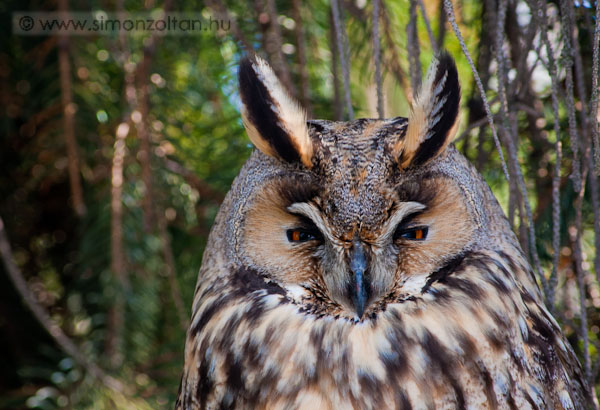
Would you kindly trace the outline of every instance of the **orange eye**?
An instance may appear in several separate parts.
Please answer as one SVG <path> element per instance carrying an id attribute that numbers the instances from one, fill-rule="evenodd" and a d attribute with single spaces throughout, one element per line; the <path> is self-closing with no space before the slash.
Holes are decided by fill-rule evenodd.
<path id="1" fill-rule="evenodd" d="M 426 239 L 428 232 L 428 227 L 424 226 L 419 226 L 421 227 L 416 227 L 412 228 L 404 229 L 399 232 L 395 238 L 399 237 L 404 239 L 421 241 Z"/>
<path id="2" fill-rule="evenodd" d="M 292 241 L 300 241 L 301 234 L 300 231 L 296 230 L 293 230 L 291 234 Z"/>
<path id="3" fill-rule="evenodd" d="M 321 240 L 322 238 L 319 231 L 315 228 L 316 229 L 310 229 L 299 228 L 287 230 L 287 237 L 290 242 L 305 242 L 315 240 Z"/>

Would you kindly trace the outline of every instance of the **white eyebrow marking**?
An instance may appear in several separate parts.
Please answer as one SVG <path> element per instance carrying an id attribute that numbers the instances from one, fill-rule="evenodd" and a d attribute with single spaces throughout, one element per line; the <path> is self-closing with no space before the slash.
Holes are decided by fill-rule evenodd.
<path id="1" fill-rule="evenodd" d="M 426 208 L 424 204 L 414 201 L 409 202 L 402 202 L 385 224 L 382 233 L 372 244 L 376 247 L 381 247 L 388 243 L 398 224 L 408 215 Z M 313 205 L 308 203 L 294 203 L 287 208 L 288 211 L 294 213 L 302 215 L 310 219 L 328 239 L 336 245 L 343 246 L 342 242 L 336 238 L 323 218 L 319 209 Z"/>
<path id="2" fill-rule="evenodd" d="M 414 201 L 409 202 L 405 202 L 401 203 L 399 207 L 395 211 L 385 224 L 382 233 L 374 242 L 374 246 L 384 246 L 388 242 L 395 231 L 397 226 L 406 216 L 415 212 L 420 211 L 426 208 L 424 204 Z"/>
<path id="3" fill-rule="evenodd" d="M 303 203 L 295 203 L 289 206 L 287 209 L 290 212 L 302 215 L 310 219 L 317 227 L 327 238 L 331 242 L 337 245 L 342 246 L 342 242 L 337 239 L 329 228 L 325 221 L 322 217 L 320 210 L 315 206 L 311 204 L 302 202 Z"/>

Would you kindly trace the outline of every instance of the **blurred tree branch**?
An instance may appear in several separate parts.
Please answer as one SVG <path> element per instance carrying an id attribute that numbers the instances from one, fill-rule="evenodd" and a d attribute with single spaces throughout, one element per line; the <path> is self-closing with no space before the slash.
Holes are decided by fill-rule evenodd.
<path id="1" fill-rule="evenodd" d="M 375 77 L 377 100 L 377 109 L 378 117 L 382 119 L 384 118 L 384 105 L 383 92 L 382 88 L 383 86 L 382 82 L 383 82 L 381 70 L 381 44 L 379 30 L 380 13 L 379 0 L 373 0 L 372 26 L 373 25 L 372 31 L 373 55 L 375 66 Z"/>
<path id="2" fill-rule="evenodd" d="M 244 51 L 250 55 L 254 55 L 254 49 L 250 42 L 240 28 L 235 19 L 233 19 L 231 15 L 228 11 L 226 6 L 222 0 L 206 0 L 204 3 L 218 15 L 220 19 L 229 21 L 231 29 L 233 33 L 234 38 L 241 43 Z"/>
<path id="3" fill-rule="evenodd" d="M 159 235 L 160 235 L 164 261 L 165 261 L 166 273 L 172 298 L 176 308 L 179 321 L 182 330 L 186 332 L 188 327 L 188 323 L 186 311 L 179 284 L 177 281 L 175 260 L 167 227 L 167 222 L 163 212 L 158 216 L 159 220 L 158 221 Z"/>
<path id="4" fill-rule="evenodd" d="M 68 36 L 64 35 L 59 37 L 58 44 L 58 52 L 63 121 L 65 144 L 67 149 L 68 165 L 68 169 L 72 200 L 73 207 L 76 213 L 80 217 L 86 213 L 86 208 L 83 196 L 83 191 L 81 182 L 78 150 L 78 146 L 75 134 L 75 117 L 76 107 L 73 102 L 72 91 L 71 66 L 69 59 L 70 45 Z M 68 7 L 68 0 L 59 0 L 58 4 L 60 11 L 66 11 Z"/>
<path id="5" fill-rule="evenodd" d="M 306 42 L 304 36 L 302 13 L 302 2 L 299 0 L 292 0 L 292 15 L 295 22 L 294 32 L 297 46 L 298 66 L 298 70 L 300 82 L 300 93 L 299 98 L 302 105 L 306 111 L 308 119 L 312 117 L 312 105 L 310 98 L 309 76 L 307 62 Z"/>
<path id="6" fill-rule="evenodd" d="M 269 17 L 269 23 L 264 44 L 265 44 L 265 50 L 270 57 L 270 62 L 282 83 L 291 94 L 293 96 L 299 96 L 295 85 L 292 80 L 289 68 L 283 53 L 283 39 L 279 21 L 278 20 L 279 13 L 278 13 L 275 0 L 264 0 L 266 8 L 266 12 Z"/>
<path id="7" fill-rule="evenodd" d="M 123 207 L 122 198 L 124 179 L 124 165 L 126 150 L 126 141 L 130 128 L 130 119 L 136 125 L 141 148 L 140 160 L 142 165 L 142 179 L 145 185 L 145 195 L 143 201 L 145 216 L 144 220 L 146 228 L 150 229 L 152 214 L 150 155 L 149 136 L 147 130 L 146 119 L 149 109 L 147 92 L 148 70 L 159 37 L 157 32 L 153 32 L 146 44 L 141 63 L 137 64 L 132 62 L 124 31 L 120 31 L 119 40 L 122 54 L 121 59 L 124 71 L 125 93 L 125 99 L 129 108 L 124 114 L 116 130 L 111 177 L 111 270 L 115 276 L 119 287 L 116 292 L 115 303 L 109 308 L 107 323 L 107 335 L 105 343 L 105 350 L 110 359 L 111 365 L 116 368 L 122 365 L 123 332 L 125 317 L 125 293 L 129 291 L 129 282 L 126 264 L 125 250 L 123 238 Z M 172 4 L 172 0 L 166 0 L 163 6 L 163 14 L 169 11 Z M 135 81 L 137 75 L 142 90 L 138 98 Z M 119 0 L 117 10 L 123 11 L 123 1 Z"/>
<path id="8" fill-rule="evenodd" d="M 338 59 L 339 53 L 336 41 L 337 36 L 332 12 L 330 9 L 329 16 L 329 46 L 331 53 L 331 71 L 332 75 L 334 96 L 333 101 L 334 102 L 333 113 L 334 120 L 339 121 L 343 120 L 343 106 L 341 100 L 341 95 L 339 75 L 339 64 Z"/>
<path id="9" fill-rule="evenodd" d="M 381 0 L 381 16 L 383 20 L 383 29 L 386 42 L 386 46 L 382 47 L 390 54 L 386 61 L 388 68 L 396 78 L 396 80 L 401 86 L 404 93 L 405 97 L 409 103 L 412 103 L 413 96 L 409 81 L 407 80 L 406 75 L 400 63 L 400 55 L 394 41 L 394 37 L 388 12 L 385 6 L 385 2 Z"/>
<path id="10" fill-rule="evenodd" d="M 10 244 L 2 218 L 0 216 L 0 253 L 7 273 L 27 308 L 31 311 L 39 323 L 48 333 L 62 350 L 70 356 L 92 376 L 104 385 L 115 392 L 132 394 L 132 390 L 118 380 L 107 374 L 95 363 L 87 359 L 86 357 L 60 327 L 54 323 L 48 314 L 35 298 L 34 294 L 29 289 L 27 283 L 19 269 L 15 263 Z"/>
<path id="11" fill-rule="evenodd" d="M 185 168 L 184 166 L 173 160 L 166 158 L 164 160 L 165 167 L 170 171 L 183 177 L 189 185 L 198 191 L 201 200 L 207 200 L 216 204 L 220 204 L 223 200 L 225 196 L 223 193 L 213 188 L 208 184 L 197 176 L 194 172 Z"/>
<path id="12" fill-rule="evenodd" d="M 349 121 L 354 119 L 354 110 L 352 106 L 349 71 L 349 54 L 348 50 L 346 29 L 343 9 L 338 1 L 339 0 L 331 0 L 331 8 L 336 35 L 335 40 L 342 73 L 342 80 L 344 92 L 344 101 Z"/>
<path id="13" fill-rule="evenodd" d="M 411 87 L 413 95 L 417 93 L 421 85 L 421 72 L 422 70 L 420 62 L 420 49 L 418 32 L 417 27 L 417 0 L 409 0 L 409 22 L 406 27 L 407 39 L 407 47 L 411 81 Z"/>

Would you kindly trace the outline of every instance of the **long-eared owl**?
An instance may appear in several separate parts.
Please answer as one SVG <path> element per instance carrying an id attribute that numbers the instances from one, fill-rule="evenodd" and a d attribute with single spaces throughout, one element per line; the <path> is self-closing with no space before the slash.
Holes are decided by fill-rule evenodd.
<path id="1" fill-rule="evenodd" d="M 243 60 L 238 70 L 243 122 L 255 150 L 234 182 L 220 210 L 209 237 L 197 283 L 185 351 L 185 364 L 177 404 L 177 409 L 252 408 L 285 409 L 434 409 L 443 408 L 586 409 L 591 399 L 577 359 L 556 322 L 545 307 L 535 277 L 502 210 L 483 178 L 451 144 L 458 127 L 460 88 L 456 67 L 450 55 L 442 53 L 433 61 L 408 118 L 362 119 L 346 122 L 307 120 L 304 110 L 291 98 L 266 62 L 257 57 Z"/>

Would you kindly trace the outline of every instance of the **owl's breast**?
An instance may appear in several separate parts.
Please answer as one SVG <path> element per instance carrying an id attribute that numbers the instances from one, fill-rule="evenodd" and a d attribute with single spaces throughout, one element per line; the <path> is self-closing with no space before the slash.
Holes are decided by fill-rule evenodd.
<path id="1" fill-rule="evenodd" d="M 232 289 L 225 284 L 206 293 L 194 316 L 186 348 L 186 363 L 198 363 L 193 367 L 186 367 L 182 383 L 182 402 L 200 400 L 197 404 L 233 405 L 243 408 L 304 408 L 309 406 L 321 408 L 396 408 L 404 406 L 436 408 L 535 408 L 552 407 L 577 408 L 581 393 L 571 389 L 565 381 L 577 376 L 576 362 L 558 333 L 550 339 L 548 335 L 558 331 L 549 315 L 530 297 L 525 300 L 507 278 L 499 285 L 488 282 L 482 272 L 473 270 L 461 272 L 460 282 L 442 283 L 420 297 L 389 304 L 376 315 L 359 322 L 334 315 L 314 314 L 299 302 L 303 297 L 301 288 L 287 289 L 245 274 L 243 288 Z M 490 262 L 489 270 L 502 270 L 503 265 Z M 506 295 L 512 288 L 515 292 L 510 299 Z M 479 296 L 474 296 L 472 288 L 478 289 Z"/>

